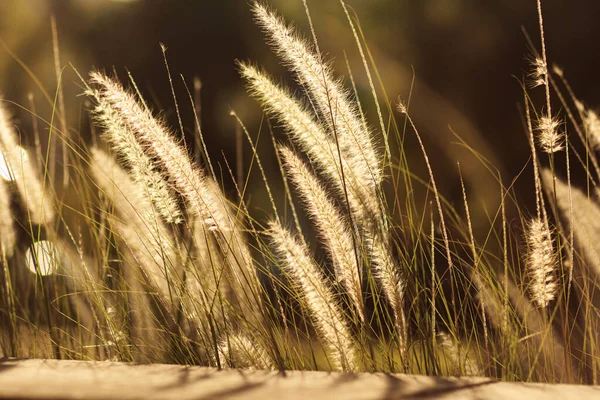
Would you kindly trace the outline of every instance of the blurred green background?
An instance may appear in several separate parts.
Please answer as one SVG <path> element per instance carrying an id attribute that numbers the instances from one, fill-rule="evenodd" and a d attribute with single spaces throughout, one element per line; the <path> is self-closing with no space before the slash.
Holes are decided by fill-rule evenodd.
<path id="1" fill-rule="evenodd" d="M 56 89 L 50 23 L 51 15 L 55 16 L 58 28 L 62 65 L 71 64 L 85 76 L 92 67 L 115 72 L 124 80 L 130 70 L 146 98 L 165 115 L 173 127 L 178 125 L 159 43 L 165 43 L 188 139 L 192 136 L 194 121 L 180 73 L 190 86 L 194 76 L 202 80 L 202 128 L 215 161 L 235 159 L 235 122 L 229 114 L 231 107 L 237 111 L 253 135 L 258 132 L 262 117 L 258 105 L 248 97 L 236 70 L 235 59 L 250 60 L 265 66 L 270 73 L 292 86 L 293 82 L 264 42 L 260 29 L 253 24 L 249 3 L 243 0 L 0 0 L 0 37 L 4 44 L 0 49 L 0 90 L 5 99 L 28 107 L 28 94 L 33 94 L 38 112 L 48 120 L 52 111 L 34 81 L 10 52 L 32 71 L 51 95 Z M 460 187 L 456 178 L 456 161 L 460 160 L 470 196 L 475 197 L 474 207 L 493 206 L 499 199 L 497 185 L 469 152 L 458 145 L 448 126 L 496 164 L 507 181 L 518 174 L 528 160 L 529 148 L 517 104 L 524 102 L 519 80 L 525 76 L 529 67 L 526 57 L 532 55 L 523 31 L 527 32 L 539 48 L 539 32 L 535 0 L 348 0 L 348 4 L 356 11 L 390 99 L 408 95 L 414 71 L 415 82 L 411 112 L 425 139 L 442 192 L 452 199 L 460 199 Z M 545 23 L 549 59 L 561 65 L 579 97 L 590 106 L 600 104 L 595 78 L 600 64 L 595 48 L 600 38 L 600 2 L 596 0 L 553 0 L 544 2 Z M 338 71 L 347 74 L 344 54 L 348 57 L 372 126 L 378 126 L 364 70 L 342 8 L 337 0 L 307 0 L 322 51 L 333 58 Z M 80 84 L 72 68 L 66 67 L 64 74 L 65 97 L 70 128 L 84 138 L 89 137 L 89 124 Z M 266 0 L 304 32 L 308 32 L 307 20 L 301 0 Z M 31 144 L 31 115 L 25 110 L 10 106 L 25 143 Z M 409 155 L 414 153 L 416 174 L 426 177 L 421 154 L 413 139 L 407 141 Z M 273 157 L 262 158 L 268 170 L 275 170 Z M 265 134 L 260 149 L 268 153 L 270 145 Z M 254 202 L 261 203 L 264 191 L 256 190 Z M 244 164 L 250 164 L 247 146 Z M 532 188 L 529 178 L 523 187 Z M 534 196 L 524 193 L 529 202 Z"/>

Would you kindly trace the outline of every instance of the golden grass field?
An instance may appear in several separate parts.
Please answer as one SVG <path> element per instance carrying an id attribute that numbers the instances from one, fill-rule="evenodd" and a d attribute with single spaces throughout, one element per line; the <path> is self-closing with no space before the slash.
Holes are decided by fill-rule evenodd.
<path id="1" fill-rule="evenodd" d="M 260 370 L 316 370 L 354 372 L 387 372 L 444 376 L 488 377 L 508 381 L 596 384 L 600 366 L 599 315 L 600 161 L 600 116 L 573 90 L 568 75 L 547 54 L 546 31 L 561 28 L 544 25 L 544 3 L 535 0 L 538 32 L 523 35 L 526 75 L 518 79 L 521 138 L 529 158 L 514 177 L 496 164 L 481 136 L 466 128 L 445 127 L 458 149 L 469 156 L 452 162 L 453 174 L 438 170 L 439 149 L 430 152 L 431 140 L 413 115 L 412 103 L 422 101 L 416 78 L 404 93 L 389 92 L 356 9 L 339 0 L 338 19 L 354 52 L 331 55 L 319 46 L 328 29 L 313 22 L 310 3 L 297 1 L 306 21 L 302 30 L 266 1 L 244 4 L 277 64 L 232 59 L 242 87 L 257 108 L 237 110 L 235 98 L 227 110 L 233 129 L 231 154 L 214 152 L 214 135 L 203 126 L 202 82 L 173 69 L 166 46 L 161 46 L 161 77 L 171 97 L 156 99 L 123 64 L 111 70 L 79 68 L 61 49 L 60 27 L 51 19 L 52 66 L 56 87 L 49 89 L 33 69 L 2 40 L 3 55 L 37 86 L 24 103 L 2 96 L 0 111 L 0 356 L 9 357 L 178 364 Z M 260 126 L 251 129 L 247 117 Z M 447 158 L 459 154 L 449 148 Z"/>

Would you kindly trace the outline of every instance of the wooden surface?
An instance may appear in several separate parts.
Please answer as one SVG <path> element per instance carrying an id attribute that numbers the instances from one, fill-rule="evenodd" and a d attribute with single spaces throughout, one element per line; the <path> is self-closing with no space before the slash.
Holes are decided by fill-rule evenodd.
<path id="1" fill-rule="evenodd" d="M 164 365 L 131 365 L 122 363 L 43 360 L 0 360 L 0 398 L 21 399 L 253 399 L 287 399 L 330 400 L 338 398 L 367 400 L 374 399 L 468 399 L 501 398 L 513 400 L 560 399 L 568 398 L 579 399 L 600 398 L 600 387 L 511 383 L 503 383 L 481 378 L 467 379 L 381 374 L 359 374 L 353 375 L 337 373 L 289 371 L 285 377 L 275 372 L 259 372 L 231 370 L 219 371 L 211 368 Z"/>

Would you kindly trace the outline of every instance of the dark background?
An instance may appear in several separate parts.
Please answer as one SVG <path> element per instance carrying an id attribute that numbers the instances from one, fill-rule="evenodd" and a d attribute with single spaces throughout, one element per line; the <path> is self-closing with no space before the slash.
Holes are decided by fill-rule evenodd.
<path id="1" fill-rule="evenodd" d="M 448 126 L 489 159 L 501 170 L 506 184 L 528 163 L 530 153 L 518 106 L 524 102 L 520 81 L 529 70 L 527 58 L 532 54 L 524 33 L 528 33 L 537 49 L 540 42 L 535 0 L 488 1 L 474 0 L 348 0 L 348 4 L 356 11 L 390 99 L 408 95 L 414 69 L 416 79 L 411 110 L 428 148 L 441 191 L 452 199 L 461 199 L 455 160 L 460 161 L 474 207 L 495 206 L 499 197 L 497 186 L 469 151 L 457 146 Z M 262 65 L 278 79 L 293 83 L 264 42 L 260 31 L 253 23 L 249 2 L 242 0 L 205 1 L 201 0 L 0 0 L 0 37 L 7 47 L 29 67 L 51 94 L 56 88 L 53 66 L 49 16 L 55 15 L 58 25 L 62 64 L 72 63 L 84 77 L 92 67 L 115 72 L 124 80 L 128 69 L 133 74 L 146 98 L 167 117 L 173 127 L 178 126 L 159 42 L 165 44 L 188 137 L 193 129 L 194 120 L 179 73 L 191 84 L 194 75 L 202 80 L 202 128 L 214 160 L 235 160 L 234 140 L 235 124 L 228 111 L 232 108 L 239 113 L 253 135 L 258 132 L 261 116 L 259 107 L 246 93 L 236 70 L 235 60 L 250 60 Z M 600 37 L 600 2 L 596 0 L 554 0 L 543 2 L 549 60 L 563 67 L 577 95 L 589 106 L 600 104 L 596 82 L 600 61 L 596 48 Z M 336 0 L 308 0 L 322 51 L 334 58 L 339 71 L 347 75 L 344 58 L 347 54 L 371 123 L 375 127 L 379 126 L 369 93 L 368 83 L 343 10 Z M 0 90 L 7 99 L 26 106 L 28 92 L 34 95 L 40 114 L 49 117 L 50 110 L 30 76 L 4 48 L 0 48 Z M 72 129 L 85 138 L 89 136 L 80 83 L 71 68 L 65 68 L 64 79 L 68 118 Z M 307 21 L 301 0 L 269 0 L 285 17 L 307 32 Z M 25 143 L 31 143 L 30 115 L 24 110 L 11 106 Z M 420 150 L 411 138 L 406 147 L 418 175 L 426 177 Z M 258 186 L 250 190 L 249 196 L 267 212 L 263 188 Z M 263 139 L 263 161 L 269 171 L 274 169 L 269 142 Z M 531 92 L 539 111 L 543 109 L 542 89 Z M 532 188 L 531 174 L 521 177 L 523 188 Z M 530 189 L 519 193 L 527 203 L 534 199 Z M 250 164 L 246 147 L 245 166 Z"/>

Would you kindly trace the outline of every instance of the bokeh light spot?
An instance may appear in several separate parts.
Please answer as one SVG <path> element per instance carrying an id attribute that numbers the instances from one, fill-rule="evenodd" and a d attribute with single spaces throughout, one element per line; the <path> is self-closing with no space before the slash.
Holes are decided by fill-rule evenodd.
<path id="1" fill-rule="evenodd" d="M 26 253 L 26 266 L 32 273 L 44 276 L 53 274 L 57 269 L 59 261 L 59 254 L 57 248 L 51 241 L 41 240 L 29 247 Z"/>

